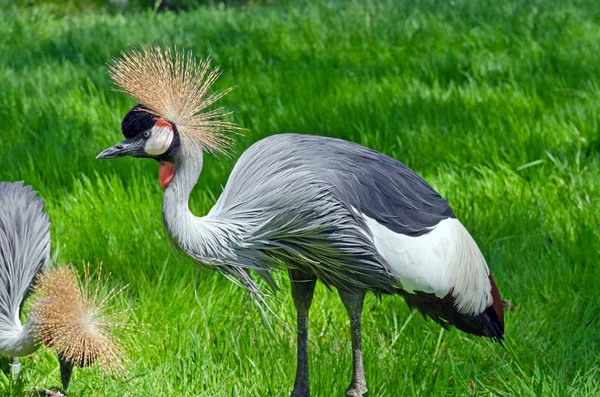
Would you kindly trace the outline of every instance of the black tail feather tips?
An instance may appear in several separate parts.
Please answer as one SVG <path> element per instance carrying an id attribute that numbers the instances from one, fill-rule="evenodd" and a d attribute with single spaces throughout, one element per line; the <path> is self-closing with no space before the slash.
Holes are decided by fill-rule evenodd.
<path id="1" fill-rule="evenodd" d="M 458 311 L 454 304 L 454 300 L 450 294 L 443 298 L 439 298 L 432 294 L 417 292 L 413 294 L 402 293 L 409 307 L 417 309 L 425 318 L 429 317 L 446 329 L 453 326 L 462 331 L 471 334 L 479 336 L 486 336 L 497 342 L 504 348 L 504 321 L 502 307 L 500 302 L 499 295 L 492 305 L 486 308 L 485 311 L 478 315 L 463 314 Z"/>
<path id="2" fill-rule="evenodd" d="M 490 337 L 494 341 L 499 343 L 501 347 L 505 348 L 503 343 L 504 339 L 504 327 L 497 314 L 493 307 L 489 306 L 484 312 L 477 316 L 477 318 L 486 336 Z"/>

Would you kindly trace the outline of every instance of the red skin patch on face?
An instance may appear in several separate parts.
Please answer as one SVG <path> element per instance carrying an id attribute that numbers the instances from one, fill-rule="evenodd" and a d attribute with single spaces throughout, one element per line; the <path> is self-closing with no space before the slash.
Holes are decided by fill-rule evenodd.
<path id="1" fill-rule="evenodd" d="M 172 130 L 172 126 L 170 122 L 163 119 L 159 119 L 155 122 L 155 126 L 160 127 L 164 127 L 168 128 Z"/>
<path id="2" fill-rule="evenodd" d="M 166 161 L 161 161 L 159 169 L 159 180 L 160 186 L 165 190 L 173 178 L 175 173 L 174 164 Z"/>

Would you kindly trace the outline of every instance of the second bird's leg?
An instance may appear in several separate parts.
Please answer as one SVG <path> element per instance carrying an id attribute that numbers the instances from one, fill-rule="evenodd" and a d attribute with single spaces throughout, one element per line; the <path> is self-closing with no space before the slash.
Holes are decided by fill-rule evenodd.
<path id="1" fill-rule="evenodd" d="M 353 368 L 352 373 L 352 378 L 350 386 L 346 389 L 346 396 L 357 397 L 362 397 L 367 391 L 362 355 L 361 336 L 361 316 L 363 308 L 364 298 L 367 291 L 351 291 L 341 289 L 337 290 L 349 316 L 351 325 L 352 347 Z"/>
<path id="2" fill-rule="evenodd" d="M 12 376 L 14 381 L 18 380 L 20 373 L 21 368 L 19 360 L 19 357 L 12 357 L 11 362 L 9 365 L 11 370 Z"/>
<path id="3" fill-rule="evenodd" d="M 291 397 L 309 397 L 310 393 L 309 389 L 308 362 L 308 313 L 312 300 L 317 277 L 314 274 L 306 273 L 296 270 L 290 270 L 289 274 L 291 282 L 291 286 L 292 296 L 297 313 L 297 366 L 296 377 Z"/>

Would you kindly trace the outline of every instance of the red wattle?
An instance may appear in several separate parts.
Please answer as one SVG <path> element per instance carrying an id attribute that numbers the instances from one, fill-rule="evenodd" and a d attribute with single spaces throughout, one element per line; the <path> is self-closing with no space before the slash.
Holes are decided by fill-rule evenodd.
<path id="1" fill-rule="evenodd" d="M 163 189 L 167 188 L 167 187 L 173 178 L 175 173 L 174 164 L 169 162 L 161 161 L 159 169 L 159 181 L 160 185 Z"/>

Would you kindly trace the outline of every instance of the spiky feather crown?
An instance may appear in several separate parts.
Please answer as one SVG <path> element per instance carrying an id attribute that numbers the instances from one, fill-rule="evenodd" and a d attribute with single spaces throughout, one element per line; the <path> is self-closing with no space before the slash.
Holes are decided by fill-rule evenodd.
<path id="1" fill-rule="evenodd" d="M 89 271 L 86 267 L 86 276 L 84 282 L 80 284 L 76 271 L 72 266 L 59 265 L 47 273 L 39 273 L 34 290 L 35 301 L 33 306 L 34 314 L 38 317 L 37 334 L 40 342 L 54 348 L 59 356 L 76 366 L 85 367 L 96 362 L 105 370 L 111 373 L 121 373 L 125 368 L 125 360 L 122 347 L 118 345 L 113 332 L 115 327 L 128 326 L 115 320 L 116 314 L 108 313 L 110 302 L 121 290 L 111 290 L 107 293 L 102 294 L 97 284 L 95 289 L 90 289 Z"/>
<path id="2" fill-rule="evenodd" d="M 240 130 L 236 124 L 223 120 L 224 116 L 228 114 L 222 107 L 208 111 L 204 111 L 233 89 L 229 88 L 221 92 L 211 94 L 207 93 L 222 72 L 217 68 L 210 69 L 210 60 L 196 61 L 191 52 L 163 49 L 157 45 L 147 47 L 142 45 L 140 49 L 133 49 L 128 52 L 121 52 L 121 58 L 115 58 L 109 65 L 109 74 L 119 90 L 128 94 L 135 100 L 151 110 L 154 115 L 174 123 L 182 137 L 190 137 L 200 143 L 205 150 L 213 152 L 225 152 L 231 145 L 230 133 Z"/>

